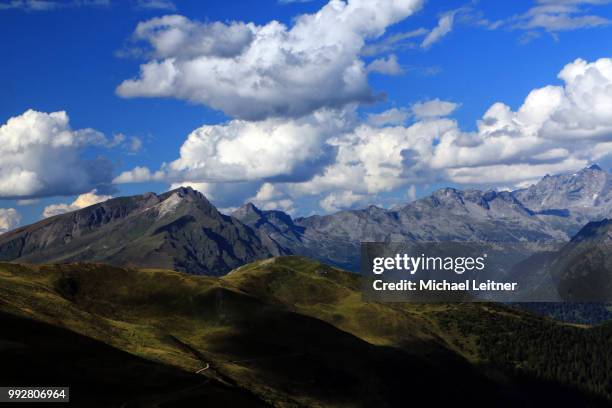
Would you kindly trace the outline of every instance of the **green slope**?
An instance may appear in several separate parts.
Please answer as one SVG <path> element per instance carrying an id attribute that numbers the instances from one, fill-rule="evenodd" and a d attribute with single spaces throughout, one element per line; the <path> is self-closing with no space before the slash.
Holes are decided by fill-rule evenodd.
<path id="1" fill-rule="evenodd" d="M 506 338 L 527 339 L 522 332 L 524 320 L 532 335 L 542 328 L 552 327 L 555 338 L 561 338 L 571 332 L 589 347 L 588 352 L 609 364 L 610 354 L 601 354 L 600 347 L 610 346 L 610 336 L 595 330 L 563 325 L 497 305 L 421 305 L 365 303 L 361 300 L 357 276 L 303 258 L 281 257 L 246 265 L 221 278 L 194 276 L 163 270 L 137 270 L 90 264 L 35 266 L 30 265 L 0 264 L 0 311 L 13 316 L 43 322 L 72 331 L 156 364 L 175 367 L 189 374 L 210 367 L 198 375 L 219 385 L 277 406 L 400 406 L 413 397 L 427 397 L 433 405 L 460 401 L 474 405 L 525 405 L 556 401 L 596 404 L 603 402 L 587 393 L 609 396 L 605 374 L 598 374 L 586 384 L 553 374 L 543 374 L 540 363 L 533 363 L 528 352 L 523 360 L 490 354 L 497 344 L 490 339 L 493 334 Z M 573 371 L 568 362 L 556 358 L 565 351 L 548 343 L 551 347 L 534 348 L 544 357 L 555 358 L 558 370 Z M 573 360 L 591 361 L 578 353 Z"/>
<path id="2" fill-rule="evenodd" d="M 20 318 L 0 312 L 0 327 L 4 328 L 0 334 L 0 383 L 4 386 L 71 386 L 70 406 L 89 408 L 120 406 L 126 408 L 148 406 L 181 407 L 201 406 L 203 400 L 213 406 L 249 407 L 265 405 L 258 398 L 238 388 L 171 366 L 143 359 L 77 333 L 34 320 Z M 26 407 L 25 403 L 18 403 L 15 407 Z"/>

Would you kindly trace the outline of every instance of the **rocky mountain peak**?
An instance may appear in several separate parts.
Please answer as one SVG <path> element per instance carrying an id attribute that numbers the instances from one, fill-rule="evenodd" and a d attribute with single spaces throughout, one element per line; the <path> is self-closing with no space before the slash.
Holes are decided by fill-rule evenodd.
<path id="1" fill-rule="evenodd" d="M 535 211 L 566 209 L 580 212 L 596 210 L 597 216 L 603 213 L 608 213 L 612 208 L 612 177 L 599 166 L 595 164 L 574 173 L 545 177 L 537 183 L 525 189 L 514 191 L 513 195 L 527 207 Z"/>
<path id="2" fill-rule="evenodd" d="M 204 202 L 209 205 L 212 205 L 204 195 L 191 187 L 187 186 L 181 186 L 181 187 L 171 190 L 162 194 L 158 195 L 160 201 L 164 201 L 172 196 L 175 196 L 181 199 L 184 199 L 188 201 L 200 201 Z"/>
<path id="3" fill-rule="evenodd" d="M 246 217 L 250 217 L 254 216 L 256 217 L 260 217 L 264 214 L 260 209 L 251 202 L 248 202 L 232 212 L 232 216 L 238 219 L 242 219 Z"/>
<path id="4" fill-rule="evenodd" d="M 453 188 L 448 187 L 437 190 L 429 197 L 431 202 L 434 207 L 447 206 L 464 205 L 463 192 Z"/>

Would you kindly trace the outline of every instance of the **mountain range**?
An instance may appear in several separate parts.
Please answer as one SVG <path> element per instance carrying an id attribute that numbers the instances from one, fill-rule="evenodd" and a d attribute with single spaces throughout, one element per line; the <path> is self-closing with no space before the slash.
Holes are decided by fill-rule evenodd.
<path id="1" fill-rule="evenodd" d="M 390 209 L 372 206 L 362 209 L 341 211 L 333 214 L 294 218 L 279 210 L 261 210 L 249 202 L 229 215 L 222 215 L 202 194 L 186 186 L 160 195 L 149 193 L 137 196 L 116 198 L 83 209 L 49 218 L 0 236 L 0 261 L 31 262 L 102 262 L 116 265 L 146 267 L 160 267 L 197 274 L 219 275 L 248 262 L 280 255 L 302 255 L 353 271 L 358 269 L 360 241 L 462 241 L 518 243 L 529 242 L 545 246 L 549 243 L 569 241 L 586 223 L 612 216 L 612 175 L 594 165 L 572 174 L 547 176 L 529 188 L 503 192 L 443 188 L 424 198 Z"/>
<path id="2" fill-rule="evenodd" d="M 260 237 L 267 237 L 293 253 L 303 255 L 354 271 L 358 270 L 359 248 L 360 242 L 427 241 L 468 241 L 472 242 L 535 243 L 546 249 L 552 244 L 567 242 L 586 224 L 612 215 L 612 175 L 594 165 L 570 175 L 547 176 L 531 187 L 510 192 L 470 190 L 463 191 L 452 188 L 441 189 L 428 196 L 392 209 L 370 206 L 364 209 L 342 211 L 329 215 L 292 219 L 286 214 L 276 211 L 261 211 L 249 202 L 231 215 L 258 231 Z"/>

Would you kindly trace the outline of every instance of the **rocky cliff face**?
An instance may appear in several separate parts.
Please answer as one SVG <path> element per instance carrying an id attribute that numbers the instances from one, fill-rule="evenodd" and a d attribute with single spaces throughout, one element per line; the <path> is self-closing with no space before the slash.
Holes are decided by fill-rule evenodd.
<path id="1" fill-rule="evenodd" d="M 145 267 L 167 268 L 197 274 L 222 274 L 242 264 L 271 256 L 270 252 L 253 230 L 234 218 L 223 215 L 201 194 L 189 188 L 182 188 L 159 195 L 148 193 L 140 196 L 117 198 L 77 211 L 56 216 L 0 236 L 0 260 L 38 263 L 86 261 Z"/>

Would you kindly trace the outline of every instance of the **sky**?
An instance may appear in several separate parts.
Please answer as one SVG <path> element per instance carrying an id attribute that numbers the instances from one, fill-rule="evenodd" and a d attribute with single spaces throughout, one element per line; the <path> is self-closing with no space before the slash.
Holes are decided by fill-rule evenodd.
<path id="1" fill-rule="evenodd" d="M 445 186 L 486 189 L 514 189 L 532 184 L 544 175 L 575 171 L 596 162 L 609 169 L 612 149 L 612 1 L 602 0 L 449 1 L 393 0 L 300 0 L 221 1 L 139 0 L 0 0 L 0 195 L 0 232 L 118 196 L 167 191 L 182 185 L 193 186 L 226 213 L 248 201 L 264 209 L 280 209 L 297 217 L 374 205 L 388 207 L 410 201 Z"/>

